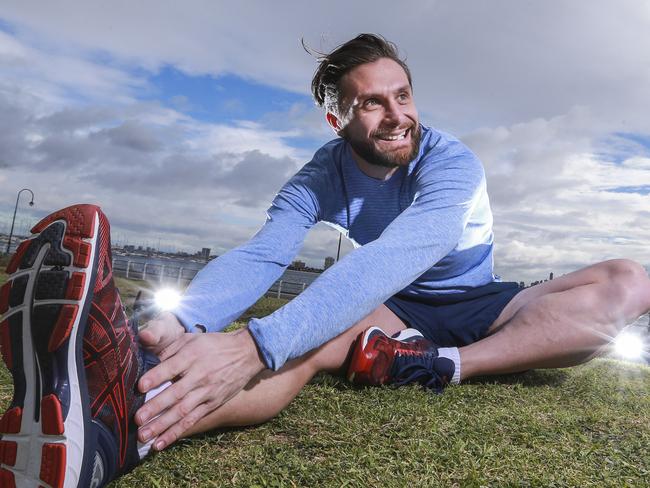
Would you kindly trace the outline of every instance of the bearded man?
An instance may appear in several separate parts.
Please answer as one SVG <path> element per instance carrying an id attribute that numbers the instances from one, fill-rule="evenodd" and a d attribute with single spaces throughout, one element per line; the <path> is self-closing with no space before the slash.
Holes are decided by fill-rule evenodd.
<path id="1" fill-rule="evenodd" d="M 417 382 L 439 391 L 445 386 L 470 377 L 576 365 L 596 356 L 625 325 L 650 309 L 650 281 L 641 264 L 622 259 L 599 263 L 524 290 L 515 283 L 502 283 L 493 273 L 493 244 L 492 219 L 483 167 L 477 157 L 455 137 L 419 123 L 410 71 L 393 44 L 376 35 L 362 34 L 323 56 L 312 81 L 312 94 L 338 138 L 324 145 L 304 167 L 282 187 L 270 207 L 266 223 L 250 241 L 211 262 L 191 283 L 182 305 L 174 314 L 161 314 L 141 335 L 142 342 L 162 357 L 162 364 L 145 374 L 139 383 L 144 392 L 173 378 L 182 378 L 142 407 L 137 416 L 141 441 L 155 440 L 154 449 L 162 449 L 181 436 L 218 426 L 246 425 L 267 420 L 283 409 L 318 371 L 347 371 L 353 380 L 373 384 Z M 266 318 L 251 320 L 246 328 L 233 333 L 186 334 L 197 330 L 220 331 L 270 288 L 297 253 L 309 228 L 322 221 L 342 231 L 357 248 L 319 277 L 302 294 Z M 359 335 L 355 350 L 350 354 L 352 344 Z"/>
<path id="2" fill-rule="evenodd" d="M 500 281 L 493 273 L 492 219 L 483 167 L 477 157 L 455 137 L 419 123 L 410 71 L 393 45 L 377 35 L 362 34 L 321 57 L 311 88 L 337 138 L 321 147 L 307 164 L 283 186 L 271 204 L 265 225 L 246 243 L 209 263 L 192 281 L 179 308 L 159 315 L 139 332 L 141 346 L 161 359 L 158 365 L 139 359 L 134 329 L 126 326 L 109 271 L 108 223 L 96 207 L 76 207 L 54 214 L 35 227 L 37 232 L 10 263 L 10 284 L 0 302 L 10 320 L 2 335 L 15 385 L 14 401 L 0 424 L 1 431 L 31 444 L 24 452 L 42 452 L 41 464 L 2 475 L 38 479 L 40 466 L 46 466 L 49 485 L 99 486 L 134 465 L 152 448 L 161 451 L 179 438 L 218 427 L 250 425 L 266 421 L 282 410 L 318 371 L 347 372 L 350 379 L 363 384 L 420 384 L 438 392 L 469 377 L 577 365 L 597 355 L 624 326 L 650 309 L 650 280 L 641 265 L 624 259 L 599 263 L 528 289 Z M 312 283 L 303 293 L 267 317 L 252 319 L 245 328 L 229 333 L 220 332 L 266 292 L 296 256 L 309 229 L 319 222 L 330 224 L 352 241 L 356 248 Z M 63 267 L 66 251 L 75 257 L 75 273 L 87 268 L 87 282 L 101 284 L 89 289 L 77 275 L 77 288 L 65 294 L 65 306 L 78 306 L 79 311 L 43 309 L 42 313 L 23 313 L 22 300 L 39 292 L 40 277 L 50 272 L 47 262 Z M 130 391 L 137 380 L 142 394 L 112 399 L 121 415 L 107 414 L 106 390 L 97 377 L 116 382 L 111 391 Z M 100 332 L 116 339 L 110 365 L 118 363 L 118 371 L 102 369 Z M 4 449 L 16 466 L 24 464 L 23 448 L 11 439 Z M 62 354 L 70 368 L 34 371 L 34 354 L 38 364 L 52 365 Z M 28 422 L 37 410 L 47 421 L 47 432 Z M 31 398 L 32 383 L 44 384 L 42 400 Z M 69 420 L 69 411 L 83 418 L 83 429 Z M 136 452 L 134 419 L 139 426 L 140 451 Z M 74 337 L 84 338 L 84 350 L 74 347 Z M 49 248 L 65 250 L 49 258 Z M 35 330 L 32 340 L 23 330 Z M 50 377 L 53 370 L 64 379 Z"/>

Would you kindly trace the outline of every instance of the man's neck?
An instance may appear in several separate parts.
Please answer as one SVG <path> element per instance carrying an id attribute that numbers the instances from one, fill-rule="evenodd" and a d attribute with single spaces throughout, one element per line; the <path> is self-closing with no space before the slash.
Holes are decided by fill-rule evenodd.
<path id="1" fill-rule="evenodd" d="M 352 156 L 358 167 L 363 173 L 372 178 L 384 181 L 390 179 L 392 175 L 396 172 L 399 167 L 400 166 L 390 167 L 391 168 L 369 163 L 355 152 L 353 148 L 351 148 Z"/>

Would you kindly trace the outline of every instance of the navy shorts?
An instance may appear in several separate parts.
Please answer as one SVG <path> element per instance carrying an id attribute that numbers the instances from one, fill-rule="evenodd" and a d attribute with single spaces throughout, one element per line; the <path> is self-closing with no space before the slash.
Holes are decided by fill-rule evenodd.
<path id="1" fill-rule="evenodd" d="M 428 339 L 440 346 L 453 346 L 458 347 L 473 343 L 485 337 L 489 328 L 512 298 L 523 289 L 516 282 L 493 282 L 486 285 L 470 289 L 464 292 L 440 295 L 433 297 L 417 297 L 401 295 L 395 295 L 385 302 L 385 305 L 403 321 L 407 327 L 417 329 Z"/>

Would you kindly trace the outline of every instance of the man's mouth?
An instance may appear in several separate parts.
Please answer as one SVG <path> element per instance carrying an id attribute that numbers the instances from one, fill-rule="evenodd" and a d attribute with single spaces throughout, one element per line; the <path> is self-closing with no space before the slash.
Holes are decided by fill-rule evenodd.
<path id="1" fill-rule="evenodd" d="M 388 141 L 396 141 L 405 139 L 411 129 L 407 129 L 400 132 L 388 133 L 381 133 L 376 135 L 375 137 L 381 140 Z"/>

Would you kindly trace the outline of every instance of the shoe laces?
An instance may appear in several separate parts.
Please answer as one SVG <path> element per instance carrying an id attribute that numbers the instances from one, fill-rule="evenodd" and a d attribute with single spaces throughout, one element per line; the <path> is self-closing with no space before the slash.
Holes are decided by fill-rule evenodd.
<path id="1" fill-rule="evenodd" d="M 395 380 L 394 385 L 399 386 L 416 383 L 440 393 L 446 383 L 436 370 L 436 363 L 439 358 L 436 346 L 430 346 L 422 345 L 416 349 L 400 348 L 396 350 L 391 370 L 391 375 Z"/>

